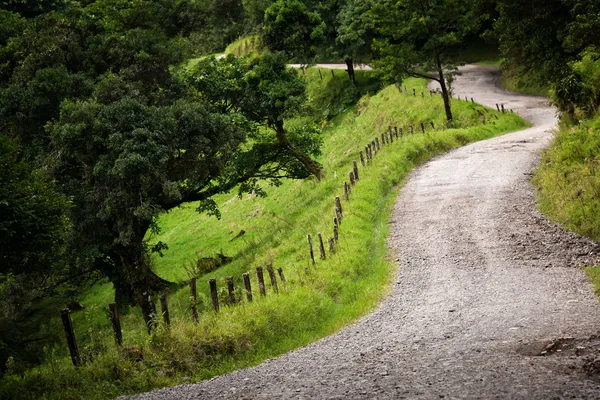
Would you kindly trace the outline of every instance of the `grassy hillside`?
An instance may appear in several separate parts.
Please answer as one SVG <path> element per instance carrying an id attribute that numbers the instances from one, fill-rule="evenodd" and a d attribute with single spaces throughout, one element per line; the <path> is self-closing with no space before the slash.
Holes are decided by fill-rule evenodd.
<path id="1" fill-rule="evenodd" d="M 569 229 L 600 243 L 600 115 L 594 118 L 583 122 L 577 127 L 562 126 L 550 148 L 544 154 L 540 167 L 536 173 L 534 181 L 538 188 L 540 208 L 542 212 Z M 588 270 L 597 290 L 597 294 L 600 295 L 600 267 L 595 267 Z"/>
<path id="2" fill-rule="evenodd" d="M 442 100 L 439 96 L 421 98 L 403 95 L 393 86 L 385 87 L 376 94 L 364 96 L 353 106 L 335 100 L 330 93 L 350 93 L 353 99 L 358 93 L 348 86 L 344 71 L 321 73 L 313 69 L 308 74 L 312 104 L 328 104 L 339 112 L 325 113 L 322 119 L 324 145 L 321 161 L 327 174 L 324 180 L 287 181 L 279 187 L 267 187 L 268 197 L 222 195 L 217 198 L 223 217 L 219 220 L 195 213 L 195 204 L 189 204 L 162 216 L 159 222 L 161 233 L 148 239 L 169 244 L 164 257 L 154 259 L 156 271 L 163 277 L 180 283 L 189 278 L 184 266 L 197 258 L 223 253 L 232 257 L 232 261 L 214 272 L 200 276 L 198 281 L 200 322 L 197 327 L 190 322 L 188 289 L 184 286 L 169 295 L 172 325 L 170 329 L 161 327 L 148 337 L 138 311 L 133 309 L 122 317 L 124 350 L 115 349 L 105 309 L 112 298 L 112 289 L 108 283 L 99 283 L 82 300 L 86 311 L 74 314 L 74 324 L 87 365 L 74 369 L 63 346 L 47 350 L 45 364 L 23 374 L 8 374 L 0 384 L 0 397 L 63 399 L 102 398 L 206 378 L 242 367 L 249 366 L 332 333 L 372 309 L 384 295 L 394 268 L 385 245 L 390 211 L 406 174 L 416 166 L 434 156 L 469 142 L 483 139 L 525 127 L 526 123 L 515 115 L 501 115 L 483 126 L 474 105 L 461 101 L 453 101 L 456 128 L 406 136 L 380 150 L 371 166 L 360 169 L 360 179 L 353 189 L 350 201 L 343 204 L 345 214 L 336 251 L 313 266 L 309 260 L 306 235 L 321 232 L 327 237 L 332 236 L 333 199 L 343 193 L 342 186 L 360 150 L 392 125 L 407 129 L 407 125 L 433 122 L 437 128 L 444 124 Z M 267 296 L 232 307 L 223 306 L 218 315 L 211 311 L 207 279 L 215 277 L 224 289 L 224 276 L 234 276 L 236 287 L 242 287 L 241 274 L 268 263 L 283 268 L 287 281 L 286 290 L 276 296 L 269 287 Z M 422 79 L 405 81 L 410 93 L 413 87 L 421 92 L 426 84 Z M 363 87 L 377 86 L 364 74 Z M 252 285 L 256 291 L 257 283 L 253 272 Z M 223 304 L 226 294 L 221 288 L 220 295 Z M 234 239 L 242 229 L 246 234 Z"/>

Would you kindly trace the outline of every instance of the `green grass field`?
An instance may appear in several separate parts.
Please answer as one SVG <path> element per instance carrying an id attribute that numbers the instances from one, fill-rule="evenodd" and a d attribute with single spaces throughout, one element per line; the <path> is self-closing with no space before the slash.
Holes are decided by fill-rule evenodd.
<path id="1" fill-rule="evenodd" d="M 64 346 L 48 349 L 42 365 L 23 374 L 7 374 L 0 384 L 0 397 L 55 399 L 99 399 L 207 378 L 239 368 L 250 366 L 330 334 L 373 309 L 386 293 L 394 268 L 385 245 L 391 208 L 406 176 L 413 168 L 434 156 L 464 144 L 524 128 L 528 124 L 514 114 L 501 115 L 484 126 L 475 108 L 482 110 L 481 106 L 454 99 L 455 129 L 438 130 L 406 136 L 383 148 L 369 168 L 360 167 L 360 179 L 353 189 L 349 202 L 343 201 L 344 217 L 335 253 L 313 266 L 309 259 L 306 235 L 322 232 L 326 238 L 332 236 L 334 197 L 343 195 L 343 184 L 364 146 L 391 126 L 407 128 L 409 124 L 434 123 L 437 128 L 445 125 L 441 96 L 421 98 L 420 92 L 425 90 L 425 81 L 412 79 L 405 82 L 410 93 L 414 87 L 420 96 L 404 95 L 391 85 L 374 94 L 375 83 L 366 74 L 362 77 L 366 94 L 355 104 L 338 102 L 326 93 L 345 93 L 348 84 L 345 72 L 325 73 L 322 81 L 317 70 L 311 69 L 308 74 L 311 101 L 339 110 L 332 119 L 322 118 L 324 144 L 321 159 L 326 175 L 323 180 L 286 181 L 280 187 L 266 187 L 268 197 L 222 195 L 215 198 L 223 214 L 220 220 L 196 213 L 191 203 L 160 217 L 161 234 L 147 238 L 150 242 L 161 241 L 169 246 L 163 257 L 154 257 L 155 271 L 164 278 L 181 283 L 189 279 L 184 266 L 197 257 L 209 257 L 221 252 L 233 258 L 232 262 L 198 279 L 200 323 L 195 327 L 190 321 L 188 288 L 184 286 L 169 295 L 172 325 L 169 330 L 162 327 L 147 336 L 139 311 L 132 309 L 122 317 L 125 350 L 118 351 L 113 342 L 105 307 L 113 300 L 113 288 L 106 282 L 95 285 L 81 300 L 86 310 L 72 315 L 82 353 L 89 362 L 76 370 L 71 364 Z M 207 280 L 214 277 L 218 281 L 222 303 L 226 298 L 224 277 L 234 275 L 236 287 L 241 287 L 241 273 L 251 272 L 253 289 L 258 289 L 253 267 L 269 264 L 284 269 L 288 287 L 277 296 L 268 285 L 268 295 L 233 307 L 224 306 L 218 315 L 211 311 Z M 242 229 L 247 233 L 232 241 Z"/>

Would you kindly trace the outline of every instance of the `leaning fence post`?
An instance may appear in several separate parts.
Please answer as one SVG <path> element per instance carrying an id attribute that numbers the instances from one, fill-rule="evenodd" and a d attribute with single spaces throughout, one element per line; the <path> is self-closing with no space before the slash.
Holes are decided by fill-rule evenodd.
<path id="1" fill-rule="evenodd" d="M 359 153 L 360 157 L 361 164 L 364 169 L 365 166 L 365 161 L 362 149 Z"/>
<path id="2" fill-rule="evenodd" d="M 425 129 L 424 124 L 422 121 L 420 124 L 422 129 L 422 133 L 424 134 L 425 133 Z"/>
<path id="3" fill-rule="evenodd" d="M 497 102 L 496 105 L 497 111 L 500 111 L 500 108 Z"/>
<path id="4" fill-rule="evenodd" d="M 274 270 L 271 264 L 266 266 L 268 272 L 272 287 L 275 293 L 278 294 L 279 292 L 276 277 Z"/>
<path id="5" fill-rule="evenodd" d="M 191 307 L 192 317 L 194 324 L 198 324 L 198 315 L 197 308 L 196 303 L 197 305 L 197 296 L 196 283 L 197 279 L 195 277 L 191 278 L 189 282 L 190 290 L 190 301 Z M 212 288 L 212 283 L 211 285 L 211 290 Z M 216 285 L 215 288 L 216 290 Z"/>
<path id="6" fill-rule="evenodd" d="M 280 279 L 284 287 L 284 291 L 285 290 L 286 284 L 286 282 L 284 274 L 282 269 L 281 267 L 277 269 Z"/>
<path id="7" fill-rule="evenodd" d="M 250 277 L 249 273 L 244 273 L 243 276 L 243 278 L 245 289 L 248 302 L 252 302 L 253 298 L 252 297 L 252 293 L 251 286 Z"/>
<path id="8" fill-rule="evenodd" d="M 163 316 L 163 320 L 166 326 L 170 326 L 170 318 L 166 294 L 161 294 L 160 297 L 161 308 L 161 312 Z"/>
<path id="9" fill-rule="evenodd" d="M 232 276 L 227 276 L 226 279 L 228 291 L 228 301 L 229 305 L 234 305 L 236 302 L 235 294 L 235 290 L 233 278 Z"/>
<path id="10" fill-rule="evenodd" d="M 334 244 L 334 239 L 330 237 L 329 239 L 328 237 L 328 245 L 330 253 L 335 253 Z"/>
<path id="11" fill-rule="evenodd" d="M 430 124 L 432 129 L 435 129 L 434 121 L 433 123 L 431 120 Z"/>
<path id="12" fill-rule="evenodd" d="M 359 180 L 359 174 L 358 170 L 357 161 L 354 160 L 353 162 L 353 166 L 354 174 L 356 180 Z"/>
<path id="13" fill-rule="evenodd" d="M 356 182 L 355 183 L 355 179 L 354 172 L 350 172 L 349 175 L 351 185 L 354 186 Z"/>
<path id="14" fill-rule="evenodd" d="M 375 138 L 376 150 L 379 151 L 381 147 L 380 148 L 379 138 Z"/>
<path id="15" fill-rule="evenodd" d="M 120 322 L 119 315 L 116 302 L 114 302 L 109 304 L 109 318 L 110 318 L 114 336 L 115 343 L 119 346 L 122 346 L 122 332 Z"/>
<path id="16" fill-rule="evenodd" d="M 65 307 L 60 313 L 67 340 L 72 362 L 74 366 L 81 366 L 81 359 L 79 353 L 75 335 L 69 309 Z"/>
<path id="17" fill-rule="evenodd" d="M 505 113 L 505 109 L 504 104 L 501 104 L 501 110 L 503 114 Z"/>
<path id="18" fill-rule="evenodd" d="M 319 245 L 320 254 L 320 258 L 321 260 L 325 260 L 326 259 L 326 255 L 325 251 L 324 246 L 322 235 L 321 233 L 318 233 Z"/>
<path id="19" fill-rule="evenodd" d="M 318 70 L 320 77 L 321 82 L 323 79 L 322 73 L 320 67 Z"/>
<path id="20" fill-rule="evenodd" d="M 257 277 L 259 288 L 259 292 L 261 296 L 266 296 L 266 293 L 264 281 L 263 268 L 261 267 L 256 267 Z"/>
<path id="21" fill-rule="evenodd" d="M 336 196 L 335 199 L 335 203 L 336 207 L 339 211 L 340 215 L 343 215 L 343 211 L 340 198 L 338 197 L 340 196 Z M 341 222 L 341 220 L 338 221 Z"/>
<path id="22" fill-rule="evenodd" d="M 315 264 L 314 254 L 312 240 L 312 236 L 313 235 L 309 234 L 307 236 L 309 248 L 310 256 L 313 265 L 314 264 Z M 257 269 L 257 273 L 258 272 L 258 268 L 260 268 L 259 266 Z"/>
<path id="23" fill-rule="evenodd" d="M 212 302 L 214 311 L 219 313 L 219 304 L 217 288 L 216 279 L 214 278 L 210 278 L 208 282 L 209 282 L 210 289 Z"/>

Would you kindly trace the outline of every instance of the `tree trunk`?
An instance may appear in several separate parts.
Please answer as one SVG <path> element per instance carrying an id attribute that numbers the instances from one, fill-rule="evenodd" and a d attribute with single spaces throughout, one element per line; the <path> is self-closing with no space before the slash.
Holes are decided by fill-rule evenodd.
<path id="1" fill-rule="evenodd" d="M 453 118 L 451 109 L 450 98 L 446 84 L 446 82 L 442 66 L 438 56 L 436 57 L 436 61 L 438 69 L 439 77 L 439 82 L 441 87 L 447 121 L 451 122 Z"/>
<path id="2" fill-rule="evenodd" d="M 148 294 L 166 289 L 171 283 L 156 275 L 151 269 L 149 265 L 149 258 L 143 246 L 136 246 L 121 248 L 118 253 L 120 258 L 120 264 L 124 273 L 126 284 L 119 282 L 119 286 L 115 285 L 116 295 L 115 294 L 116 301 L 127 299 L 134 301 L 137 305 L 141 307 L 143 316 L 146 323 L 149 326 L 156 311 L 148 300 Z"/>
<path id="3" fill-rule="evenodd" d="M 353 60 L 352 58 L 348 58 L 344 60 L 347 67 L 347 72 L 352 83 L 355 84 L 355 73 L 353 64 Z"/>
<path id="4" fill-rule="evenodd" d="M 296 159 L 302 163 L 307 170 L 319 180 L 321 179 L 323 174 L 322 169 L 317 162 L 313 160 L 306 154 L 300 149 L 291 143 L 288 139 L 284 129 L 282 121 L 276 121 L 275 125 L 277 142 L 293 155 Z"/>

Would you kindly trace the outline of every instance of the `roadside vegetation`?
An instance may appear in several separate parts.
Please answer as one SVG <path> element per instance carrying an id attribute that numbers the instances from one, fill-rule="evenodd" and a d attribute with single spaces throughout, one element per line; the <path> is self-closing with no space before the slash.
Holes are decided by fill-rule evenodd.
<path id="1" fill-rule="evenodd" d="M 403 179 L 411 169 L 435 155 L 461 145 L 525 127 L 525 123 L 514 114 L 504 115 L 483 127 L 473 104 L 455 100 L 456 128 L 409 136 L 383 149 L 370 168 L 362 169 L 360 181 L 353 189 L 350 202 L 344 203 L 345 211 L 337 254 L 312 266 L 309 260 L 306 242 L 306 233 L 327 232 L 331 227 L 333 197 L 341 194 L 342 183 L 361 149 L 389 126 L 405 127 L 425 121 L 443 125 L 445 117 L 440 96 L 416 98 L 402 94 L 392 85 L 363 96 L 357 103 L 347 103 L 332 120 L 323 119 L 323 156 L 319 159 L 326 172 L 324 180 L 290 181 L 269 189 L 267 197 L 220 195 L 215 198 L 221 209 L 221 221 L 195 212 L 196 205 L 190 204 L 173 210 L 158 220 L 162 232 L 151 236 L 150 243 L 165 242 L 169 247 L 162 257 L 154 257 L 156 274 L 175 282 L 185 282 L 189 277 L 185 267 L 201 256 L 212 256 L 222 252 L 233 258 L 231 262 L 216 271 L 199 276 L 200 323 L 195 327 L 189 315 L 189 292 L 186 286 L 169 295 L 173 324 L 170 329 L 159 328 L 148 336 L 140 313 L 133 308 L 122 320 L 124 331 L 124 350 L 116 350 L 104 309 L 114 296 L 110 283 L 96 284 L 81 301 L 86 310 L 74 314 L 74 322 L 88 364 L 74 370 L 64 347 L 48 349 L 46 363 L 23 374 L 7 374 L 0 386 L 0 397 L 11 393 L 24 398 L 104 398 L 179 383 L 192 382 L 256 363 L 329 334 L 371 309 L 384 295 L 392 270 L 385 244 L 388 216 Z M 284 268 L 287 280 L 287 290 L 278 296 L 271 294 L 250 304 L 224 308 L 217 314 L 211 311 L 207 279 L 214 276 L 223 287 L 225 275 L 239 276 L 254 266 L 268 263 Z M 342 71 L 324 73 L 322 82 L 316 68 L 306 73 L 314 94 L 342 85 L 351 88 Z M 407 80 L 407 89 L 424 90 L 425 80 Z M 368 73 L 360 72 L 358 80 L 370 88 Z M 316 96 L 312 99 L 323 107 L 328 101 Z M 241 229 L 247 233 L 231 241 Z M 211 232 L 210 241 L 201 232 Z"/>
<path id="2" fill-rule="evenodd" d="M 427 4 L 414 0 L 192 0 L 125 1 L 111 0 L 6 1 L 0 7 L 0 279 L 0 397 L 45 398 L 102 398 L 205 378 L 260 361 L 327 335 L 371 309 L 383 295 L 391 273 L 385 246 L 389 209 L 406 173 L 430 157 L 466 143 L 522 128 L 527 124 L 512 113 L 489 118 L 480 106 L 453 99 L 451 86 L 459 66 L 466 62 L 510 66 L 504 77 L 509 87 L 539 94 L 548 92 L 562 113 L 562 130 L 537 176 L 543 209 L 565 225 L 592 237 L 597 237 L 597 113 L 600 102 L 597 5 L 581 1 L 519 2 L 515 0 L 436 0 Z M 420 128 L 420 123 L 436 126 L 436 131 L 407 137 L 383 149 L 352 192 L 337 254 L 312 267 L 307 260 L 306 234 L 331 230 L 333 197 L 342 194 L 341 187 L 360 149 L 391 126 Z M 236 287 L 241 287 L 240 274 L 269 263 L 282 268 L 288 279 L 286 292 L 235 307 L 226 307 L 216 316 L 211 310 L 206 278 L 217 278 L 222 300 L 226 297 L 223 278 L 234 275 Z M 66 306 L 71 310 L 85 366 L 70 366 L 58 312 Z M 153 305 L 147 298 L 168 292 L 173 324 L 170 329 L 152 326 Z M 105 307 L 114 300 L 119 306 L 126 344 L 120 352 L 113 345 Z M 189 322 L 189 295 L 185 283 L 192 276 L 199 278 L 199 326 Z M 346 71 L 286 68 L 292 62 L 309 66 L 324 60 L 344 61 Z M 424 86 L 429 79 L 440 83 L 441 93 L 430 97 Z M 354 65 L 369 62 L 375 72 L 354 71 Z M 409 95 L 397 90 L 407 85 Z"/>

